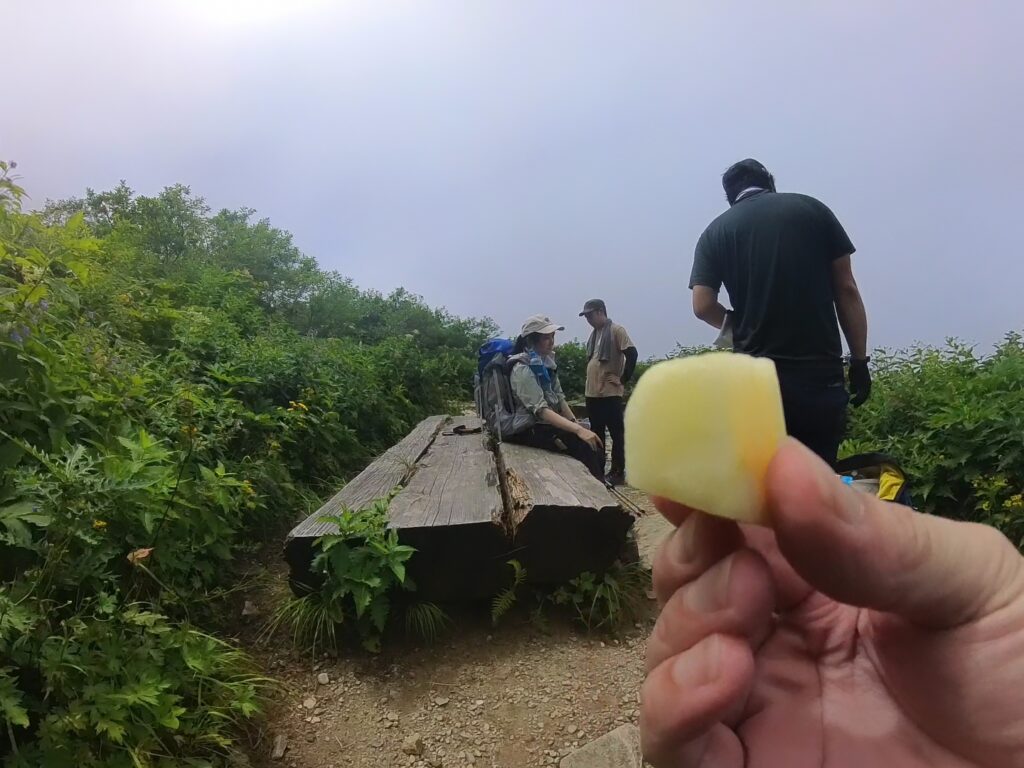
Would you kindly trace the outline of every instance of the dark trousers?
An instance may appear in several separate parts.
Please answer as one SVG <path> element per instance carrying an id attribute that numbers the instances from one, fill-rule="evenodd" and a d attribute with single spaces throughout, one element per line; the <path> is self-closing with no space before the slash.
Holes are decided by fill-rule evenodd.
<path id="1" fill-rule="evenodd" d="M 607 440 L 606 431 L 610 435 L 611 443 L 611 474 L 620 474 L 624 472 L 624 406 L 622 397 L 587 397 L 586 402 L 588 415 L 592 431 L 596 433 L 603 442 Z"/>
<path id="2" fill-rule="evenodd" d="M 786 424 L 788 434 L 801 442 L 830 465 L 836 464 L 839 445 L 844 435 L 849 396 L 846 390 L 842 367 L 830 372 L 787 370 L 779 367 L 779 378 Z"/>
<path id="3" fill-rule="evenodd" d="M 604 454 L 593 449 L 585 442 L 576 435 L 557 430 L 545 424 L 539 424 L 526 431 L 504 438 L 509 442 L 517 443 L 555 452 L 566 452 L 585 465 L 590 472 L 599 480 L 603 480 L 604 474 Z"/>

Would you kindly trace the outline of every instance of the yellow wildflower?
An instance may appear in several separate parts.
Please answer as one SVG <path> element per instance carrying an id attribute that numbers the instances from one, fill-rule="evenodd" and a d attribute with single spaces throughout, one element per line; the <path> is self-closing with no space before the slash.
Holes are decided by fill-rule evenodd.
<path id="1" fill-rule="evenodd" d="M 92 527 L 96 530 L 103 530 L 109 525 L 106 521 L 95 519 L 92 524 Z"/>

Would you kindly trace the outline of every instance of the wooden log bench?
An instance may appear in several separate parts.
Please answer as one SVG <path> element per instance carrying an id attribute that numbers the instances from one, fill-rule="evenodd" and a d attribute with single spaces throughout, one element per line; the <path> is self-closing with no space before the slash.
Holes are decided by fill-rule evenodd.
<path id="1" fill-rule="evenodd" d="M 487 599 L 508 584 L 511 572 L 507 562 L 515 558 L 525 567 L 527 582 L 538 584 L 564 583 L 584 571 L 605 571 L 621 553 L 633 519 L 601 483 L 571 457 L 537 449 L 505 443 L 495 446 L 476 417 L 432 416 L 420 423 L 409 435 L 378 458 L 318 510 L 289 533 L 284 547 L 293 586 L 315 583 L 309 571 L 316 539 L 332 531 L 333 525 L 320 521 L 325 515 L 336 514 L 341 508 L 360 509 L 400 488 L 389 505 L 389 526 L 397 530 L 401 541 L 418 549 L 408 568 L 420 598 L 435 601 Z"/>

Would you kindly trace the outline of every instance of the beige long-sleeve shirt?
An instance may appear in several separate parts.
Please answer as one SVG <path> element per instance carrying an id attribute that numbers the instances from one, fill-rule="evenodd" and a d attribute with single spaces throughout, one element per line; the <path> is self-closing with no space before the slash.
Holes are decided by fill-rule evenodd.
<path id="1" fill-rule="evenodd" d="M 553 375 L 552 386 L 550 390 L 545 391 L 528 365 L 524 364 L 518 364 L 513 367 L 510 376 L 510 383 L 514 397 L 522 406 L 536 417 L 546 408 L 550 408 L 561 415 L 572 412 L 569 408 L 557 374 Z"/>

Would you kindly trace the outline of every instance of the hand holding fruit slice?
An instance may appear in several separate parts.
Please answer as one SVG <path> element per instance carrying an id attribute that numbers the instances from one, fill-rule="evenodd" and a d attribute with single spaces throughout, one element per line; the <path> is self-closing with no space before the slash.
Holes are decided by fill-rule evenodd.
<path id="1" fill-rule="evenodd" d="M 773 361 L 723 351 L 657 363 L 639 381 L 626 408 L 626 470 L 631 486 L 708 513 L 744 522 L 767 524 L 764 483 L 767 467 L 786 435 L 780 389 Z"/>

